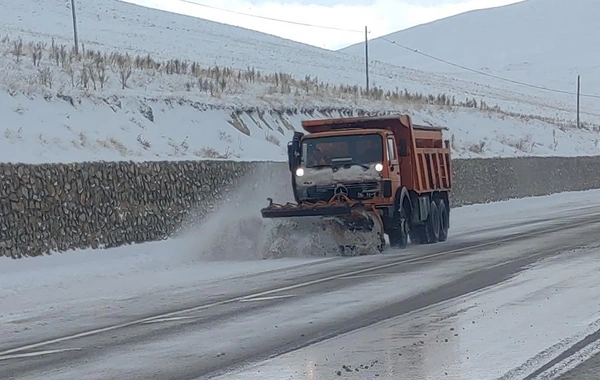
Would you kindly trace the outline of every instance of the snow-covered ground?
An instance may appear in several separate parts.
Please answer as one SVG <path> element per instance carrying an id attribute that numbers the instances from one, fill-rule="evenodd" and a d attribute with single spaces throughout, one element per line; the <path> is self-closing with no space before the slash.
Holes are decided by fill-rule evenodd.
<path id="1" fill-rule="evenodd" d="M 303 119 L 348 116 L 339 111 L 309 113 L 300 111 L 294 114 L 269 112 L 242 112 L 233 114 L 229 109 L 202 109 L 192 102 L 160 99 L 149 100 L 142 97 L 106 98 L 87 96 L 73 106 L 70 101 L 55 97 L 47 100 L 40 96 L 30 98 L 24 95 L 11 96 L 0 91 L 0 111 L 4 120 L 0 129 L 0 160 L 6 162 L 38 163 L 43 162 L 74 162 L 104 160 L 166 160 L 199 159 L 262 160 L 287 161 L 286 144 Z M 442 110 L 432 106 L 422 112 L 390 106 L 389 110 L 412 113 L 415 122 L 452 127 L 444 134 L 452 143 L 454 157 L 523 156 L 527 155 L 546 156 L 554 155 L 567 156 L 596 155 L 600 152 L 600 133 L 592 131 L 559 128 L 541 120 L 526 120 L 516 117 L 496 118 L 494 114 L 466 108 Z M 152 121 L 147 118 L 148 106 L 152 109 Z"/>
<path id="2" fill-rule="evenodd" d="M 0 162 L 43 162 L 123 159 L 128 160 L 223 158 L 251 160 L 283 160 L 285 144 L 301 119 L 330 116 L 326 114 L 293 113 L 284 120 L 267 114 L 272 109 L 303 109 L 333 107 L 411 113 L 417 121 L 449 127 L 447 138 L 453 139 L 457 157 L 477 157 L 531 155 L 596 155 L 598 150 L 599 128 L 589 124 L 583 129 L 574 129 L 573 97 L 503 84 L 490 84 L 489 78 L 464 78 L 428 73 L 375 62 L 370 65 L 371 84 L 392 92 L 380 99 L 374 93 L 369 99 L 359 93 L 364 80 L 364 63 L 360 57 L 329 51 L 249 30 L 142 7 L 114 0 L 103 0 L 90 3 L 77 2 L 80 41 L 85 45 L 84 58 L 79 62 L 70 51 L 72 36 L 71 13 L 67 3 L 54 0 L 4 3 L 0 21 L 0 106 L 4 119 L 0 132 Z M 266 111 L 265 120 L 243 113 L 246 128 L 231 116 L 231 110 L 251 107 Z M 582 110 L 583 120 L 590 124 L 600 122 L 600 106 L 584 103 Z M 477 99 L 478 108 L 465 107 L 465 102 Z M 419 94 L 434 97 L 429 105 Z M 145 106 L 140 111 L 140 103 L 152 107 L 152 118 Z M 230 107 L 216 111 L 210 106 Z"/>

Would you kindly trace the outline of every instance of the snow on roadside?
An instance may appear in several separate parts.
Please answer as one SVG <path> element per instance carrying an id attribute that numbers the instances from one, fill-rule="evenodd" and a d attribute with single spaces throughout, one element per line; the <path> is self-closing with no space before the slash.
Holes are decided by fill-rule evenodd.
<path id="1" fill-rule="evenodd" d="M 232 117 L 232 109 L 201 109 L 191 100 L 172 99 L 150 100 L 140 95 L 111 98 L 86 96 L 74 98 L 74 106 L 68 98 L 17 95 L 13 97 L 0 90 L 0 113 L 4 114 L 0 134 L 0 162 L 36 163 L 128 160 L 137 161 L 219 159 L 253 161 L 286 161 L 286 143 L 291 140 L 294 128 L 299 130 L 301 120 L 308 119 L 347 116 L 338 111 L 311 114 L 300 110 L 296 113 L 244 112 Z M 397 113 L 411 113 L 416 123 L 449 127 L 444 136 L 452 142 L 454 158 L 479 157 L 549 156 L 573 156 L 596 155 L 600 152 L 600 135 L 596 132 L 575 129 L 561 130 L 554 125 L 541 120 L 525 120 L 509 117 L 503 119 L 495 118 L 493 114 L 468 108 L 444 109 L 430 105 L 420 110 L 397 109 Z"/>

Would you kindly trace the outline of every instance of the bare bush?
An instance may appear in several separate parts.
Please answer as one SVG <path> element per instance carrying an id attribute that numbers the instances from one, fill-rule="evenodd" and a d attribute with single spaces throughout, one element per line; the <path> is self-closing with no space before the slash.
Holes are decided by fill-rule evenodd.
<path id="1" fill-rule="evenodd" d="M 31 53 L 34 66 L 40 67 L 39 66 L 41 61 L 43 50 L 45 46 L 40 42 L 36 43 L 30 43 L 29 47 L 30 53 Z"/>
<path id="2" fill-rule="evenodd" d="M 125 56 L 121 55 L 116 55 L 115 60 L 117 67 L 119 77 L 119 81 L 122 89 L 128 88 L 127 84 L 132 74 L 132 62 L 130 57 L 127 53 Z"/>
<path id="3" fill-rule="evenodd" d="M 195 155 L 201 158 L 218 159 L 230 159 L 233 155 L 231 151 L 230 151 L 228 147 L 224 153 L 221 153 L 217 151 L 217 150 L 211 147 L 204 147 L 194 152 Z"/>
<path id="4" fill-rule="evenodd" d="M 42 69 L 38 69 L 38 75 L 39 81 L 42 86 L 48 87 L 52 90 L 53 80 L 53 75 L 52 71 L 50 67 L 46 67 Z"/>
<path id="5" fill-rule="evenodd" d="M 84 64 L 84 70 L 87 71 L 87 74 L 93 86 L 93 90 L 97 90 L 96 72 L 95 68 L 92 64 L 88 63 L 86 64 Z"/>
<path id="6" fill-rule="evenodd" d="M 79 85 L 83 87 L 84 89 L 88 89 L 89 87 L 89 80 L 90 82 L 89 72 L 86 66 L 84 66 L 80 69 L 79 74 L 78 81 Z"/>
<path id="7" fill-rule="evenodd" d="M 487 142 L 484 140 L 480 140 L 479 143 L 475 144 L 473 144 L 469 147 L 469 151 L 479 154 L 483 153 L 486 149 Z"/>
<path id="8" fill-rule="evenodd" d="M 23 52 L 23 43 L 21 37 L 17 40 L 13 41 L 12 49 L 11 52 L 15 58 L 16 62 L 20 64 L 21 58 L 21 57 L 25 55 Z"/>
<path id="9" fill-rule="evenodd" d="M 109 79 L 106 68 L 106 63 L 104 59 L 102 59 L 97 61 L 95 67 L 96 71 L 96 75 L 101 89 L 103 90 L 105 86 Z"/>

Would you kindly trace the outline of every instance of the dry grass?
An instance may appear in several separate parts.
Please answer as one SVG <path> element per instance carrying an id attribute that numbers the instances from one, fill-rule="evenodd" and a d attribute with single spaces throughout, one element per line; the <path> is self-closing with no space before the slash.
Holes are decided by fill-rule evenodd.
<path id="1" fill-rule="evenodd" d="M 88 90 L 103 90 L 109 82 L 116 81 L 121 89 L 130 88 L 130 80 L 135 72 L 146 73 L 149 77 L 170 76 L 187 77 L 178 90 L 203 93 L 215 97 L 230 93 L 238 93 L 250 84 L 266 84 L 270 94 L 303 95 L 353 100 L 365 99 L 403 104 L 413 103 L 453 107 L 488 108 L 483 102 L 468 98 L 459 102 L 455 97 L 444 94 L 435 95 L 418 93 L 412 93 L 407 90 L 384 90 L 376 86 L 369 90 L 357 85 L 334 85 L 325 83 L 314 76 L 307 75 L 302 78 L 297 78 L 287 73 L 265 73 L 253 68 L 241 70 L 230 67 L 204 66 L 197 62 L 175 59 L 163 61 L 154 59 L 150 54 L 133 56 L 119 52 L 104 53 L 81 46 L 79 53 L 63 44 L 59 46 L 53 38 L 49 44 L 43 42 L 29 43 L 26 49 L 21 38 L 13 39 L 5 35 L 0 41 L 18 63 L 22 63 L 24 57 L 30 59 L 33 65 L 39 68 L 36 82 L 45 87 L 52 87 L 54 68 L 69 76 L 69 85 L 73 88 Z"/>
<path id="2" fill-rule="evenodd" d="M 107 53 L 86 48 L 83 43 L 77 55 L 74 48 L 51 41 L 25 44 L 21 38 L 14 39 L 9 36 L 1 36 L 0 41 L 6 55 L 12 57 L 17 65 L 28 59 L 37 70 L 37 74 L 29 78 L 29 89 L 38 85 L 44 88 L 60 88 L 59 92 L 68 88 L 89 91 L 102 91 L 112 82 L 122 90 L 130 89 L 139 84 L 134 83 L 134 78 L 142 78 L 150 82 L 170 77 L 170 90 L 202 94 L 219 99 L 223 96 L 247 93 L 250 86 L 263 84 L 268 95 L 299 96 L 313 96 L 317 98 L 347 101 L 350 105 L 359 100 L 381 101 L 393 106 L 406 106 L 415 109 L 428 105 L 443 107 L 451 110 L 460 108 L 477 109 L 494 114 L 513 117 L 528 121 L 535 120 L 555 125 L 564 130 L 577 127 L 573 122 L 535 115 L 530 115 L 506 111 L 495 105 L 488 105 L 485 101 L 472 98 L 458 99 L 454 96 L 443 93 L 435 95 L 409 91 L 405 89 L 385 90 L 376 86 L 368 90 L 358 85 L 334 85 L 321 81 L 315 76 L 307 75 L 301 78 L 283 72 L 265 73 L 250 67 L 244 70 L 217 66 L 205 66 L 200 63 L 177 59 L 159 60 L 149 55 L 134 55 L 118 52 Z M 248 135 L 248 127 L 233 113 L 230 123 L 239 130 Z M 581 123 L 581 129 L 600 131 L 600 126 L 589 123 Z M 9 84 L 8 92 L 14 96 L 19 92 L 14 85 Z M 286 128 L 290 127 L 283 121 Z"/>
<path id="3" fill-rule="evenodd" d="M 233 157 L 234 156 L 232 152 L 228 149 L 224 152 L 222 153 L 211 147 L 206 147 L 199 149 L 194 152 L 195 155 L 201 158 L 208 159 L 229 159 Z"/>
<path id="4" fill-rule="evenodd" d="M 485 140 L 481 140 L 480 142 L 476 144 L 471 144 L 473 145 L 469 146 L 468 150 L 474 153 L 479 154 L 484 153 L 487 147 L 487 143 Z"/>
<path id="5" fill-rule="evenodd" d="M 98 139 L 96 142 L 102 147 L 106 149 L 116 150 L 117 151 L 123 156 L 127 156 L 131 154 L 131 150 L 127 148 L 124 144 L 114 137 L 111 137 L 105 140 Z"/>
<path id="6" fill-rule="evenodd" d="M 526 153 L 531 153 L 537 144 L 533 141 L 533 137 L 530 135 L 520 138 L 504 138 L 500 141 L 505 145 L 512 147 L 517 150 Z"/>

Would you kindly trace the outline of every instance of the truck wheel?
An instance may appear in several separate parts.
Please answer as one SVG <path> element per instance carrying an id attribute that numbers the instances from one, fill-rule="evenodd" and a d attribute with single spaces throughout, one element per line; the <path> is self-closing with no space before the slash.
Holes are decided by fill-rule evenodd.
<path id="1" fill-rule="evenodd" d="M 393 248 L 405 248 L 408 244 L 409 227 L 409 223 L 405 209 L 402 206 L 399 211 L 399 215 L 397 217 L 397 226 L 388 233 L 388 235 L 390 242 L 390 246 Z"/>
<path id="2" fill-rule="evenodd" d="M 416 245 L 424 244 L 426 239 L 425 238 L 425 232 L 424 225 L 420 224 L 418 225 L 413 225 L 410 230 L 409 233 L 411 244 Z"/>
<path id="3" fill-rule="evenodd" d="M 449 226 L 449 212 L 444 200 L 438 200 L 439 217 L 440 225 L 439 236 L 438 240 L 441 242 L 447 241 Z"/>
<path id="4" fill-rule="evenodd" d="M 425 223 L 425 239 L 427 244 L 431 244 L 439 242 L 440 224 L 440 218 L 439 209 L 436 202 L 432 201 L 431 203 L 430 212 L 427 219 Z"/>

